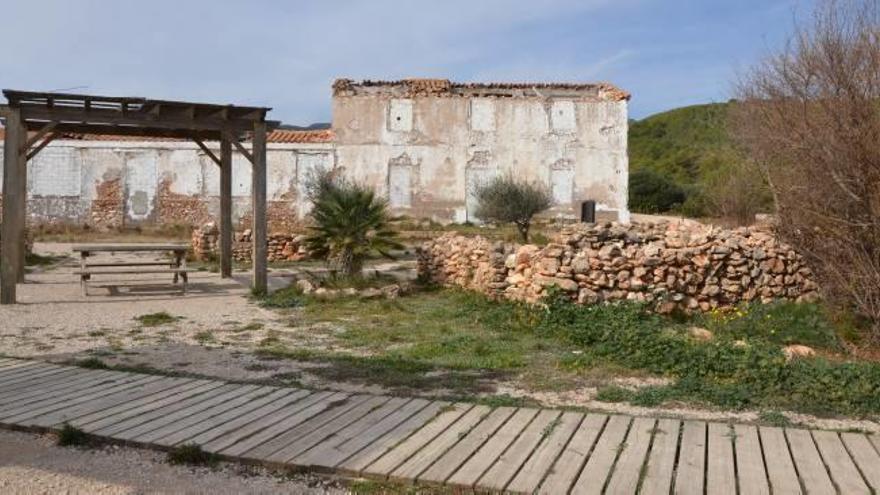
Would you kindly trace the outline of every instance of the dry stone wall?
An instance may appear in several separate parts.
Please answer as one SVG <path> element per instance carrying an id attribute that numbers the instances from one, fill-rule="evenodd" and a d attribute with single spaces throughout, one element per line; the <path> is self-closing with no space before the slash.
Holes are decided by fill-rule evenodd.
<path id="1" fill-rule="evenodd" d="M 278 233 L 269 234 L 267 239 L 268 249 L 268 261 L 296 261 L 309 257 L 303 244 L 304 235 L 300 234 Z M 219 230 L 215 223 L 209 223 L 199 228 L 194 230 L 192 234 L 192 248 L 196 259 L 205 260 L 219 259 Z M 249 228 L 242 231 L 233 232 L 233 259 L 237 261 L 250 262 L 252 258 L 252 232 Z"/>
<path id="2" fill-rule="evenodd" d="M 747 300 L 767 302 L 778 299 L 800 301 L 817 299 L 818 289 L 804 260 L 788 246 L 779 242 L 766 227 L 743 228 L 727 230 L 709 226 L 672 223 L 619 225 L 615 223 L 600 224 L 577 224 L 566 227 L 545 247 L 492 243 L 484 238 L 447 234 L 423 244 L 419 250 L 419 273 L 421 277 L 444 285 L 468 288 L 494 296 L 537 303 L 553 285 L 566 292 L 574 300 L 583 304 L 623 300 L 640 301 L 652 304 L 658 312 L 670 312 L 677 309 L 691 312 L 730 307 Z"/>

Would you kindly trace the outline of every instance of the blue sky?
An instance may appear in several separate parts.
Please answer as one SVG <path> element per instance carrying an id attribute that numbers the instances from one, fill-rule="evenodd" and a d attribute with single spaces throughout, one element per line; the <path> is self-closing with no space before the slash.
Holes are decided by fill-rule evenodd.
<path id="1" fill-rule="evenodd" d="M 294 125 L 330 120 L 330 85 L 336 77 L 384 79 L 411 77 L 443 77 L 458 81 L 610 81 L 634 94 L 629 110 L 633 119 L 687 104 L 728 100 L 736 74 L 781 45 L 796 18 L 808 17 L 815 0 L 363 0 L 288 1 L 164 0 L 0 0 L 6 46 L 0 53 L 0 87 L 48 91 L 52 90 L 273 106 L 271 117 Z"/>

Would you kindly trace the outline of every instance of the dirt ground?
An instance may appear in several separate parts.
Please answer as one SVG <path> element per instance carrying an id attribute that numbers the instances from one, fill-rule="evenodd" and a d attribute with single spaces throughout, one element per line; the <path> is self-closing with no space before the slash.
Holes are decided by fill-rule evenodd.
<path id="1" fill-rule="evenodd" d="M 11 495 L 18 494 L 143 494 L 166 493 L 221 494 L 336 494 L 351 493 L 343 483 L 329 478 L 301 474 L 282 476 L 256 467 L 222 463 L 214 467 L 198 467 L 171 465 L 165 461 L 165 455 L 159 452 L 114 446 L 92 448 L 58 447 L 53 436 L 0 430 L 0 493 Z"/>
<path id="2" fill-rule="evenodd" d="M 298 319 L 295 311 L 283 313 L 261 308 L 248 297 L 248 273 L 237 272 L 234 280 L 223 280 L 216 273 L 198 272 L 192 275 L 189 293 L 184 297 L 169 279 L 141 276 L 114 280 L 96 277 L 86 298 L 81 295 L 78 279 L 73 273 L 79 262 L 70 256 L 70 244 L 37 243 L 34 250 L 44 256 L 60 256 L 59 261 L 51 266 L 34 268 L 26 283 L 18 288 L 22 304 L 0 307 L 0 354 L 59 362 L 66 362 L 95 357 L 108 364 L 241 381 L 258 381 L 271 384 L 374 393 L 390 392 L 375 384 L 326 378 L 339 375 L 320 372 L 333 364 L 285 359 L 269 359 L 254 353 L 264 339 L 278 339 L 291 349 L 320 351 L 347 351 L 334 336 L 340 329 L 329 326 L 308 326 Z M 547 406 L 572 406 L 591 410 L 645 415 L 649 414 L 708 420 L 756 421 L 760 417 L 757 411 L 731 412 L 680 407 L 648 408 L 595 401 L 596 387 L 587 385 L 559 391 L 538 391 L 527 389 L 515 380 L 488 379 L 480 387 L 480 394 L 489 397 L 502 394 L 527 398 Z M 851 428 L 880 432 L 880 425 L 874 421 L 824 419 L 805 415 L 786 414 L 793 422 L 822 428 L 845 429 Z M 278 289 L 290 282 L 291 271 L 275 270 L 269 284 Z M 172 319 L 154 326 L 138 321 L 138 317 L 165 312 Z M 451 392 L 440 387 L 416 391 L 423 396 L 444 396 Z M 653 383 L 629 383 L 632 379 L 620 379 L 621 386 L 639 386 Z"/>

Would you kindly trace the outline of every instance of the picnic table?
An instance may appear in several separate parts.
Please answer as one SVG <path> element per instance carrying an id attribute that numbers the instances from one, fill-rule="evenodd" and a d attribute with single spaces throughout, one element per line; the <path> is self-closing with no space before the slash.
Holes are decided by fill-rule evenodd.
<path id="1" fill-rule="evenodd" d="M 182 283 L 182 293 L 186 293 L 188 278 L 188 271 L 186 265 L 186 256 L 189 246 L 185 244 L 81 244 L 72 246 L 72 251 L 80 253 L 80 271 L 74 272 L 80 276 L 83 295 L 87 296 L 87 282 L 96 275 L 141 274 L 173 274 L 173 283 L 177 284 L 180 279 Z M 100 253 L 165 253 L 170 255 L 169 260 L 133 261 L 117 261 L 89 262 L 89 259 Z"/>

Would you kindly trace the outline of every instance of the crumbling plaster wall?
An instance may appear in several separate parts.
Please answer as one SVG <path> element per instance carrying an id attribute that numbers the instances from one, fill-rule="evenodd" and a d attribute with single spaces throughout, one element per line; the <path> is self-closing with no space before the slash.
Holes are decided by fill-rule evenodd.
<path id="1" fill-rule="evenodd" d="M 333 127 L 336 134 L 337 165 L 345 169 L 348 176 L 371 185 L 390 198 L 392 207 L 399 213 L 445 221 L 473 221 L 474 202 L 471 197 L 474 185 L 509 171 L 519 178 L 538 181 L 549 186 L 559 201 L 549 214 L 567 216 L 576 215 L 581 200 L 594 199 L 605 218 L 628 222 L 627 197 L 627 102 L 581 98 L 421 96 L 410 98 L 381 94 L 336 95 L 333 102 Z M 400 195 L 407 182 L 412 186 L 408 195 Z"/>
<path id="2" fill-rule="evenodd" d="M 182 142 L 156 142 L 59 140 L 49 145 L 28 163 L 28 214 L 30 223 L 77 223 L 100 227 L 147 224 L 182 224 L 199 225 L 207 221 L 219 219 L 219 167 L 194 144 Z M 304 207 L 301 203 L 304 174 L 300 173 L 299 165 L 310 166 L 316 162 L 330 168 L 336 161 L 331 144 L 292 144 L 270 143 L 267 150 L 270 229 L 283 230 L 296 220 Z M 249 221 L 251 210 L 251 164 L 236 151 L 233 157 L 233 222 L 244 223 Z M 219 149 L 212 150 L 219 156 Z"/>

